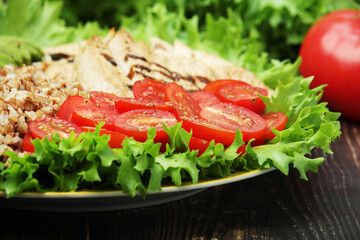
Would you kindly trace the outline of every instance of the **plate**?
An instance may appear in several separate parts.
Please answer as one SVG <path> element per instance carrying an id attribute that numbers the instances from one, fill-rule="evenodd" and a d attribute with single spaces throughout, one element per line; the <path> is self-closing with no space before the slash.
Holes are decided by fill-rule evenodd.
<path id="1" fill-rule="evenodd" d="M 89 191 L 67 192 L 56 192 L 40 193 L 30 192 L 22 193 L 16 196 L 7 199 L 5 193 L 0 190 L 0 207 L 23 210 L 60 212 L 85 212 L 106 211 L 130 209 L 144 207 L 166 203 L 182 199 L 194 195 L 211 187 L 222 185 L 243 180 L 261 175 L 274 170 L 273 167 L 268 169 L 256 170 L 248 172 L 240 172 L 232 174 L 225 178 L 200 181 L 196 184 L 186 183 L 181 186 L 164 186 L 161 192 L 149 192 L 145 200 L 139 196 L 131 197 L 121 191 Z"/>

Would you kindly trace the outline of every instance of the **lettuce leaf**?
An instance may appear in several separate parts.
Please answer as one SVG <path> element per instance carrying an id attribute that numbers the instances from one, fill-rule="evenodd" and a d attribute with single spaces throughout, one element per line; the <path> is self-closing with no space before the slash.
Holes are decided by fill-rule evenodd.
<path id="1" fill-rule="evenodd" d="M 252 162 L 252 166 L 256 166 L 260 168 L 266 165 L 274 166 L 285 174 L 288 174 L 290 164 L 294 164 L 294 166 L 300 173 L 300 177 L 307 180 L 306 172 L 309 171 L 317 172 L 317 167 L 325 160 L 322 158 L 311 159 L 303 155 L 304 153 L 311 154 L 311 149 L 315 147 L 323 149 L 325 153 L 332 153 L 329 147 L 330 143 L 341 135 L 339 118 L 341 114 L 332 112 L 326 107 L 327 103 L 319 103 L 323 90 L 324 85 L 316 88 L 310 89 L 310 84 L 313 78 L 302 78 L 296 75 L 294 69 L 297 69 L 301 60 L 300 59 L 291 66 L 289 63 L 284 63 L 288 72 L 281 72 L 277 75 L 272 71 L 267 79 L 271 82 L 278 78 L 274 95 L 270 97 L 261 97 L 266 105 L 266 112 L 282 112 L 286 114 L 288 118 L 286 129 L 282 131 L 272 130 L 277 136 L 267 144 L 251 148 L 250 144 L 247 147 L 247 161 Z"/>
<path id="2" fill-rule="evenodd" d="M 189 144 L 191 134 L 182 129 L 180 123 L 170 128 L 163 126 L 169 137 L 165 152 L 160 152 L 160 144 L 153 141 L 156 133 L 155 129 L 149 129 L 148 138 L 146 142 L 138 142 L 131 138 L 127 138 L 120 149 L 111 149 L 108 144 L 109 136 L 99 136 L 101 125 L 97 126 L 96 131 L 92 133 L 83 133 L 77 138 L 74 133 L 67 139 L 60 139 L 59 134 L 55 133 L 50 142 L 47 138 L 34 140 L 35 152 L 31 155 L 19 156 L 15 153 L 10 151 L 6 153 L 10 158 L 10 166 L 1 170 L 0 177 L 0 189 L 5 191 L 9 198 L 23 191 L 75 191 L 81 189 L 120 189 L 133 197 L 138 193 L 145 198 L 148 191 L 161 191 L 163 185 L 169 184 L 182 185 L 184 180 L 196 183 L 202 179 L 217 177 L 225 177 L 234 172 L 275 167 L 287 175 L 291 164 L 299 171 L 301 178 L 307 180 L 307 171 L 316 172 L 319 165 L 325 160 L 321 157 L 313 159 L 303 154 L 311 155 L 311 148 L 322 148 L 327 155 L 332 153 L 328 145 L 341 135 L 338 119 L 341 114 L 330 112 L 325 103 L 317 103 L 323 88 L 309 89 L 311 78 L 304 78 L 294 77 L 290 82 L 289 78 L 283 85 L 279 79 L 279 84 L 272 97 L 262 97 L 267 105 L 266 111 L 281 111 L 287 114 L 289 119 L 286 129 L 282 131 L 272 130 L 277 136 L 265 145 L 251 147 L 251 142 L 247 143 L 246 154 L 239 156 L 237 149 L 244 144 L 240 131 L 236 131 L 236 137 L 232 145 L 226 148 L 221 144 L 215 144 L 213 140 L 204 153 L 198 156 L 198 151 L 189 151 Z"/>
<path id="3" fill-rule="evenodd" d="M 71 25 L 75 26 L 80 22 L 85 23 L 91 21 L 97 21 L 103 27 L 116 27 L 126 28 L 141 35 L 141 39 L 151 36 L 158 36 L 164 39 L 173 41 L 175 32 L 179 39 L 185 37 L 190 39 L 197 35 L 216 34 L 226 46 L 228 41 L 241 42 L 243 44 L 224 47 L 214 42 L 215 49 L 222 48 L 227 52 L 235 51 L 233 56 L 238 57 L 238 51 L 249 45 L 245 39 L 256 39 L 257 49 L 254 49 L 260 58 L 264 50 L 273 59 L 289 59 L 293 60 L 297 58 L 299 46 L 306 32 L 315 21 L 323 15 L 337 9 L 351 8 L 356 9 L 356 0 L 309 0 L 305 2 L 301 0 L 265 0 L 261 1 L 245 0 L 208 0 L 204 1 L 170 0 L 160 0 L 156 1 L 144 0 L 131 1 L 127 0 L 122 1 L 110 0 L 106 1 L 88 0 L 63 0 L 64 6 L 61 16 Z M 218 28 L 210 27 L 212 19 L 218 24 Z M 233 35 L 221 35 L 223 31 L 237 33 Z M 203 46 L 198 42 L 194 42 L 194 46 Z M 229 22 L 223 28 L 221 22 Z M 187 28 L 188 24 L 192 24 L 192 28 Z M 96 8 L 91 7 L 96 4 Z M 193 27 L 196 22 L 196 28 Z"/>
<path id="4" fill-rule="evenodd" d="M 15 36 L 30 42 L 38 46 L 52 46 L 72 42 L 77 42 L 83 39 L 87 39 L 94 35 L 102 35 L 106 34 L 106 29 L 101 29 L 96 22 L 90 22 L 83 25 L 79 24 L 75 27 L 69 27 L 65 25 L 65 21 L 59 18 L 63 6 L 62 2 L 56 1 L 31 0 L 27 1 L 17 0 L 10 0 L 8 1 L 0 1 L 0 35 Z"/>
<path id="5" fill-rule="evenodd" d="M 156 132 L 154 128 L 149 130 L 147 142 L 138 142 L 131 138 L 125 139 L 120 149 L 111 149 L 108 144 L 109 136 L 100 136 L 101 125 L 97 126 L 96 132 L 84 132 L 77 137 L 73 132 L 68 139 L 61 139 L 58 133 L 52 134 L 52 142 L 48 138 L 32 140 L 36 151 L 31 155 L 27 154 L 20 156 L 11 151 L 5 152 L 10 159 L 10 165 L 6 168 L 2 167 L 0 175 L 0 188 L 10 197 L 24 191 L 36 191 L 40 192 L 57 191 L 73 191 L 87 189 L 119 189 L 133 197 L 138 193 L 145 198 L 148 191 L 154 191 L 161 190 L 163 184 L 174 184 L 178 186 L 185 180 L 189 180 L 193 183 L 197 183 L 200 177 L 221 177 L 229 175 L 232 171 L 232 163 L 238 158 L 237 149 L 242 143 L 240 132 L 237 132 L 237 137 L 232 146 L 226 149 L 222 144 L 211 144 L 204 154 L 198 157 L 198 151 L 190 151 L 188 145 L 189 141 L 182 141 L 186 139 L 190 140 L 191 134 L 182 129 L 180 123 L 170 128 L 165 128 L 172 142 L 164 153 L 160 152 L 160 144 L 153 141 Z M 210 159 L 206 158 L 211 155 Z"/>

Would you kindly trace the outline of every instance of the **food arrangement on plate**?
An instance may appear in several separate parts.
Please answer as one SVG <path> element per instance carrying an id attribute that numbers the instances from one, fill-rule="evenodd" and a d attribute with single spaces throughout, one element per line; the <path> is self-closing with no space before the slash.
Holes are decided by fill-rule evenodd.
<path id="1" fill-rule="evenodd" d="M 301 178 L 307 179 L 307 171 L 316 172 L 324 158 L 311 158 L 311 149 L 317 147 L 330 154 L 329 144 L 340 135 L 339 113 L 330 112 L 325 103 L 319 103 L 323 87 L 309 88 L 312 78 L 292 77 L 282 79 L 276 75 L 271 75 L 265 83 L 257 78 L 254 73 L 220 57 L 203 51 L 192 49 L 178 40 L 171 44 L 158 38 L 152 38 L 150 44 L 135 40 L 124 30 L 110 29 L 105 37 L 95 36 L 83 42 L 43 48 L 38 55 L 33 55 L 34 63 L 27 65 L 6 65 L 0 69 L 1 128 L 0 167 L 0 188 L 10 197 L 25 191 L 47 192 L 110 189 L 123 191 L 133 197 L 138 193 L 144 198 L 149 191 L 161 191 L 163 186 L 173 185 L 180 186 L 186 181 L 195 184 L 204 179 L 225 178 L 234 173 L 274 167 L 287 175 L 291 164 L 299 171 Z M 292 66 L 296 72 L 300 63 L 299 59 Z"/>

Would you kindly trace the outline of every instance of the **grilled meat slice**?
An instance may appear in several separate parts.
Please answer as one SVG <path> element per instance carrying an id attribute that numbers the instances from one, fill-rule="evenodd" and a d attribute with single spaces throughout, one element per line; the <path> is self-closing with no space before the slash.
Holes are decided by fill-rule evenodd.
<path id="1" fill-rule="evenodd" d="M 173 70 L 192 77 L 195 81 L 195 85 L 202 89 L 209 81 L 212 81 L 218 79 L 232 79 L 244 81 L 254 86 L 260 87 L 268 89 L 268 88 L 264 83 L 257 79 L 253 73 L 221 58 L 215 55 L 209 54 L 203 51 L 194 51 L 179 41 L 175 41 L 173 46 L 169 43 L 157 38 L 152 38 L 152 52 L 157 60 L 166 67 Z"/>
<path id="2" fill-rule="evenodd" d="M 152 46 L 150 47 L 144 42 L 135 41 L 127 32 L 120 30 L 116 32 L 113 28 L 109 33 L 105 40 L 105 44 L 109 46 L 109 50 L 118 66 L 128 78 L 132 80 L 132 83 L 143 78 L 150 78 L 166 82 L 176 82 L 187 90 L 192 91 L 201 89 L 209 82 L 218 79 L 235 79 L 244 81 L 256 86 L 265 88 L 269 90 L 262 82 L 257 79 L 253 73 L 221 58 L 217 56 L 209 54 L 203 51 L 195 51 L 186 46 L 179 41 L 175 41 L 174 46 L 157 38 L 152 38 Z"/>
<path id="3" fill-rule="evenodd" d="M 66 64 L 58 60 L 57 66 L 53 67 L 60 75 L 62 64 L 64 64 L 63 68 L 71 70 L 71 59 L 74 58 L 74 73 L 66 76 L 78 81 L 82 84 L 85 91 L 97 90 L 115 93 L 124 96 L 132 96 L 131 88 L 134 82 L 146 78 L 155 79 L 167 83 L 172 82 L 176 82 L 187 90 L 192 91 L 201 89 L 208 83 L 217 79 L 233 79 L 245 81 L 254 86 L 261 87 L 267 89 L 270 95 L 274 92 L 266 86 L 251 72 L 217 56 L 209 54 L 203 51 L 196 51 L 189 48 L 179 41 L 175 41 L 173 45 L 157 38 L 151 39 L 151 48 L 146 42 L 136 41 L 125 31 L 111 29 L 105 39 L 98 37 L 94 37 L 85 43 L 81 43 L 82 47 L 73 45 L 63 46 L 48 49 L 45 51 L 53 56 L 68 56 L 68 61 L 70 66 L 65 67 Z"/>
<path id="4" fill-rule="evenodd" d="M 114 93 L 120 96 L 129 97 L 133 96 L 131 89 L 131 81 L 121 70 L 115 62 L 106 45 L 101 37 L 93 37 L 81 48 L 80 52 L 76 57 L 74 63 L 74 68 L 76 72 L 77 79 L 81 84 L 86 92 L 94 90 Z"/>

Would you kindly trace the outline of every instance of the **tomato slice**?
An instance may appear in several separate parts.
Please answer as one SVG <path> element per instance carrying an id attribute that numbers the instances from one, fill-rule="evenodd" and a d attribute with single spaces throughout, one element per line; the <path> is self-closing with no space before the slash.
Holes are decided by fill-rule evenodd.
<path id="1" fill-rule="evenodd" d="M 108 109 L 106 110 L 116 111 L 115 104 L 115 103 L 120 97 L 114 94 L 110 93 L 103 92 L 97 91 L 91 91 L 89 95 L 90 100 L 97 106 L 101 108 Z"/>
<path id="2" fill-rule="evenodd" d="M 96 126 L 99 122 L 103 122 L 106 124 L 102 127 L 109 130 L 113 130 L 113 122 L 117 115 L 118 114 L 114 112 L 109 110 L 94 106 L 79 106 L 81 107 L 76 107 L 73 111 L 73 122 L 79 126 L 92 126 L 92 127 Z"/>
<path id="3" fill-rule="evenodd" d="M 22 142 L 22 150 L 28 152 L 33 153 L 35 149 L 34 150 L 34 145 L 32 144 L 31 139 L 33 139 L 31 133 L 29 132 L 27 133 L 26 133 Z"/>
<path id="4" fill-rule="evenodd" d="M 252 86 L 247 83 L 239 80 L 227 79 L 218 79 L 220 80 L 216 80 L 207 84 L 202 90 L 208 92 L 212 93 L 216 95 L 218 94 L 219 89 L 227 85 L 232 84 L 239 84 L 248 86 Z"/>
<path id="5" fill-rule="evenodd" d="M 259 94 L 265 96 L 269 95 L 266 89 L 255 87 L 249 85 L 239 84 L 229 84 L 222 87 L 218 90 L 218 97 L 224 102 L 229 102 L 249 109 L 259 114 L 264 112 L 266 106 L 263 102 L 258 95 Z"/>
<path id="6" fill-rule="evenodd" d="M 177 115 L 180 117 L 188 117 L 192 118 L 200 116 L 199 115 L 200 107 L 187 91 L 179 85 L 176 83 L 172 82 L 168 84 L 167 83 L 165 94 L 165 101 L 167 101 L 171 103 L 175 110 Z"/>
<path id="7" fill-rule="evenodd" d="M 67 138 L 73 130 L 76 134 L 80 134 L 82 131 L 78 126 L 72 123 L 66 121 L 57 117 L 54 117 L 46 116 L 43 120 L 39 121 L 31 121 L 29 124 L 29 129 L 31 134 L 33 138 L 38 138 L 43 139 L 41 138 L 47 137 L 51 140 L 51 134 L 58 132 L 61 138 L 62 137 Z"/>
<path id="8" fill-rule="evenodd" d="M 205 108 L 200 111 L 200 117 L 201 117 L 209 122 L 217 125 L 220 127 L 234 131 L 238 129 L 242 132 L 243 140 L 246 142 L 253 138 L 255 139 L 259 139 L 263 137 L 265 133 L 267 125 L 265 120 L 261 116 L 250 110 L 240 106 L 234 104 L 221 102 L 223 103 L 214 104 L 209 106 Z"/>
<path id="9" fill-rule="evenodd" d="M 276 136 L 275 135 L 270 129 L 274 127 L 276 130 L 280 131 L 284 130 L 285 127 L 287 122 L 287 115 L 281 112 L 272 112 L 274 113 L 270 113 L 262 114 L 261 117 L 266 120 L 267 125 L 267 129 L 264 135 L 264 139 L 272 139 Z"/>
<path id="10" fill-rule="evenodd" d="M 227 146 L 231 145 L 235 138 L 235 131 L 218 126 L 217 124 L 211 123 L 203 119 L 195 118 L 183 118 L 182 121 L 182 126 L 185 130 L 189 132 L 192 131 L 193 133 L 193 137 L 199 138 L 208 141 L 215 140 L 216 143 L 221 143 Z"/>
<path id="11" fill-rule="evenodd" d="M 164 102 L 148 102 L 141 100 L 143 99 L 127 98 L 120 98 L 115 102 L 115 106 L 116 108 L 118 113 L 122 113 L 133 110 L 140 109 L 156 109 L 165 111 L 174 112 L 174 109 L 172 105 L 168 103 Z"/>
<path id="12" fill-rule="evenodd" d="M 238 148 L 237 152 L 239 155 L 240 156 L 246 153 L 246 146 L 248 145 L 245 144 L 243 145 L 242 145 Z"/>
<path id="13" fill-rule="evenodd" d="M 111 148 L 121 148 L 123 140 L 127 137 L 127 135 L 117 132 L 101 128 L 100 131 L 100 135 L 109 135 L 110 137 L 109 143 L 108 143 Z M 95 132 L 96 128 L 94 127 L 82 126 L 83 127 L 79 127 L 85 132 Z"/>
<path id="14" fill-rule="evenodd" d="M 144 101 L 153 102 L 164 102 L 166 85 L 165 83 L 156 80 L 150 79 L 145 79 L 137 81 L 133 84 L 133 92 L 135 99 Z"/>
<path id="15" fill-rule="evenodd" d="M 60 108 L 56 115 L 58 117 L 69 122 L 72 122 L 72 113 L 75 107 L 82 106 L 93 106 L 94 104 L 93 102 L 86 98 L 81 96 L 75 95 L 77 96 L 72 96 L 66 99 L 60 107 Z"/>
<path id="16" fill-rule="evenodd" d="M 191 96 L 199 106 L 201 109 L 205 108 L 205 107 L 216 103 L 220 103 L 220 99 L 217 97 L 212 93 L 204 91 L 196 91 L 189 94 L 191 95 Z"/>
<path id="17" fill-rule="evenodd" d="M 173 126 L 178 122 L 175 116 L 171 113 L 166 111 L 151 109 L 138 109 L 136 110 L 128 111 L 117 116 L 114 121 L 114 125 L 115 131 L 134 137 L 135 140 L 143 142 L 147 140 L 147 133 L 150 128 L 153 127 L 156 129 L 157 133 L 154 141 L 159 142 L 164 142 L 168 141 L 168 137 L 166 133 L 163 129 L 162 124 L 169 126 Z"/>
<path id="18" fill-rule="evenodd" d="M 210 141 L 208 141 L 198 138 L 192 136 L 189 142 L 189 148 L 191 151 L 195 150 L 199 150 L 198 155 L 199 157 L 208 147 L 210 143 Z"/>

